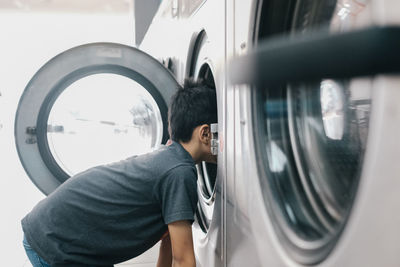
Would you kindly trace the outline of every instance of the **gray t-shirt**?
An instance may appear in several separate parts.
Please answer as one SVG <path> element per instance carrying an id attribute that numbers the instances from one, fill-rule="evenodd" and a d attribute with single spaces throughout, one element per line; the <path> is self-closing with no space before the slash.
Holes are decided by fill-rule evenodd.
<path id="1" fill-rule="evenodd" d="M 139 255 L 156 244 L 167 230 L 167 224 L 175 221 L 184 220 L 193 221 L 197 202 L 197 177 L 194 162 L 189 153 L 178 143 L 174 142 L 171 146 L 164 147 L 154 152 L 106 165 L 95 167 L 74 176 L 69 179 L 46 198 L 37 204 L 31 212 L 23 218 L 22 225 L 27 241 L 35 251 L 53 267 L 62 266 L 111 266 L 116 263 L 124 261 Z"/>

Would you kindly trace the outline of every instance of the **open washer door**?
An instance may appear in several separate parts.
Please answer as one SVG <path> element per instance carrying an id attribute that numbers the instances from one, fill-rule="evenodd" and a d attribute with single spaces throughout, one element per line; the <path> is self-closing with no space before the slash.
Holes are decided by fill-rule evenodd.
<path id="1" fill-rule="evenodd" d="M 18 153 L 25 170 L 35 185 L 45 194 L 49 194 L 71 176 L 90 167 L 115 161 L 153 150 L 168 140 L 167 112 L 170 99 L 179 85 L 169 71 L 155 59 L 135 48 L 119 44 L 107 43 L 94 43 L 76 47 L 59 54 L 44 65 L 33 77 L 26 87 L 19 103 L 15 123 L 15 137 Z"/>

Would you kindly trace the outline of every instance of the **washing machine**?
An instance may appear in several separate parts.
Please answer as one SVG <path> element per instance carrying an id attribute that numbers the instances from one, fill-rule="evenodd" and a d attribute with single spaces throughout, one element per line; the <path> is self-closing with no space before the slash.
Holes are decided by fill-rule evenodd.
<path id="1" fill-rule="evenodd" d="M 231 94 L 232 102 L 236 103 L 234 120 L 235 126 L 234 177 L 228 191 L 234 201 L 232 213 L 226 213 L 226 222 L 234 222 L 226 232 L 227 254 L 227 266 L 243 266 L 246 256 L 242 247 L 253 241 L 258 259 L 248 259 L 252 266 L 400 266 L 398 216 L 394 211 L 400 206 L 398 194 L 399 182 L 398 149 L 400 109 L 396 103 L 400 96 L 399 91 L 398 58 L 391 60 L 399 45 L 399 3 L 395 1 L 352 0 L 294 1 L 271 1 L 248 2 L 234 1 L 227 5 L 235 26 L 231 33 L 234 46 L 229 54 L 236 58 L 231 65 L 232 77 Z"/>

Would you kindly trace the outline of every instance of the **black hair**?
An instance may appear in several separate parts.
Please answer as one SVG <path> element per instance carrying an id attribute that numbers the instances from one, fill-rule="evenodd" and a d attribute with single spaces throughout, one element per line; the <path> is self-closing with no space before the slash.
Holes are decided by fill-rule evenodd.
<path id="1" fill-rule="evenodd" d="M 168 117 L 170 138 L 174 141 L 188 142 L 191 139 L 193 131 L 196 127 L 205 124 L 217 123 L 217 106 L 216 93 L 214 89 L 207 85 L 201 80 L 196 82 L 192 80 L 185 80 L 184 86 L 178 89 L 178 90 L 172 97 Z"/>

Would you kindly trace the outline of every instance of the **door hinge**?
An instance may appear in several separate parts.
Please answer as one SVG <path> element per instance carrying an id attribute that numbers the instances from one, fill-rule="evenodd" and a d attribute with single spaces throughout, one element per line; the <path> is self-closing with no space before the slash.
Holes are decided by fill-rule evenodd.
<path id="1" fill-rule="evenodd" d="M 37 143 L 36 135 L 37 131 L 36 133 L 36 127 L 27 127 L 26 129 L 26 133 L 29 135 L 31 135 L 24 141 L 28 144 L 33 144 Z"/>
<path id="2" fill-rule="evenodd" d="M 212 155 L 218 155 L 218 149 L 219 145 L 218 136 L 218 124 L 216 123 L 210 125 L 211 137 L 211 151 Z"/>
<path id="3" fill-rule="evenodd" d="M 27 127 L 26 129 L 26 133 L 30 135 L 36 135 L 36 127 Z"/>

